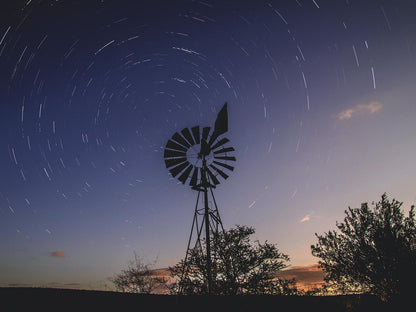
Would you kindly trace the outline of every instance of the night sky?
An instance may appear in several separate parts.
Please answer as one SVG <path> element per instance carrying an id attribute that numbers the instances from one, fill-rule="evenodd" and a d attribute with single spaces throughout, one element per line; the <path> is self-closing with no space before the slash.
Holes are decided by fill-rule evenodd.
<path id="1" fill-rule="evenodd" d="M 303 265 L 318 262 L 310 253 L 310 245 L 315 242 L 314 234 L 333 229 L 347 207 L 358 207 L 363 202 L 378 201 L 383 193 L 404 202 L 403 208 L 407 211 L 416 199 L 416 102 L 416 7 L 412 1 L 308 0 L 278 1 L 121 1 L 109 0 L 93 1 L 1 0 L 0 12 L 0 285 L 51 285 L 99 289 L 112 286 L 108 278 L 121 271 L 136 253 L 149 261 L 157 260 L 156 267 L 171 266 L 184 257 L 197 193 L 170 176 L 162 157 L 167 140 L 177 131 L 198 125 L 213 126 L 220 108 L 228 101 L 230 146 L 235 148 L 235 171 L 215 189 L 216 200 L 225 228 L 240 224 L 256 227 L 255 238 L 277 244 L 280 250 L 291 257 L 291 265 Z"/>

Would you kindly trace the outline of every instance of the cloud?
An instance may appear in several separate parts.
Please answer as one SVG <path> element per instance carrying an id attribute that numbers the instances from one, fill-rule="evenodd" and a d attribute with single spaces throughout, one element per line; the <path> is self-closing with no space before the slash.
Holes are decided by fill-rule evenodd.
<path id="1" fill-rule="evenodd" d="M 359 104 L 355 106 L 342 111 L 338 114 L 337 115 L 337 119 L 342 120 L 346 120 L 350 119 L 354 116 L 359 115 L 369 115 L 373 114 L 377 112 L 382 109 L 382 105 L 380 102 L 376 101 L 372 101 L 368 104 Z"/>
<path id="2" fill-rule="evenodd" d="M 51 253 L 50 251 L 50 256 L 53 257 L 64 258 L 66 256 L 64 252 L 60 251 L 52 251 Z"/>
<path id="3" fill-rule="evenodd" d="M 310 220 L 310 216 L 312 215 L 308 214 L 306 216 L 302 218 L 299 222 L 301 222 L 302 223 Z"/>
<path id="4" fill-rule="evenodd" d="M 307 264 L 307 265 L 291 267 L 287 269 L 279 271 L 276 275 L 281 278 L 288 279 L 296 278 L 296 286 L 303 290 L 307 290 L 316 287 L 322 287 L 323 284 L 325 284 L 324 279 L 325 275 L 324 271 L 320 268 L 318 264 Z"/>

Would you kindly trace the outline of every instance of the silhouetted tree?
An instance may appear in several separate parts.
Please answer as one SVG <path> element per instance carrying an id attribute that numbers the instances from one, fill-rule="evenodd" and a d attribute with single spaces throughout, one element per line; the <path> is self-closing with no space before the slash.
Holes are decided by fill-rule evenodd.
<path id="1" fill-rule="evenodd" d="M 127 269 L 123 270 L 113 278 L 113 282 L 117 290 L 119 291 L 131 293 L 139 293 L 148 294 L 155 290 L 156 288 L 165 286 L 166 282 L 165 278 L 154 275 L 154 270 L 153 268 L 154 264 L 144 263 L 142 259 L 135 253 L 135 257 L 134 261 L 130 261 Z"/>
<path id="2" fill-rule="evenodd" d="M 212 258 L 211 263 L 212 287 L 211 294 L 233 295 L 240 294 L 291 294 L 296 292 L 294 280 L 286 280 L 278 278 L 276 273 L 286 267 L 289 257 L 279 251 L 276 245 L 266 242 L 262 244 L 257 241 L 251 243 L 250 236 L 256 232 L 252 227 L 239 226 L 212 238 L 211 248 Z M 207 294 L 207 260 L 200 248 L 193 248 L 188 256 L 186 267 L 183 259 L 170 270 L 172 276 L 182 280 L 182 285 L 176 284 L 176 292 L 181 285 L 183 294 Z M 207 243 L 203 241 L 202 251 Z M 183 276 L 184 268 L 188 268 Z"/>
<path id="3" fill-rule="evenodd" d="M 369 208 L 367 203 L 363 203 L 360 208 L 349 209 L 345 211 L 346 216 L 343 222 L 336 222 L 337 230 L 328 232 L 323 235 L 314 234 L 318 237 L 318 243 L 311 246 L 313 255 L 322 259 L 319 263 L 326 273 L 325 279 L 328 284 L 344 292 L 367 292 L 377 295 L 384 300 L 389 300 L 398 295 L 408 295 L 412 289 L 410 285 L 414 284 L 416 279 L 416 230 L 414 205 L 410 210 L 407 218 L 401 209 L 402 204 L 394 199 L 390 202 L 384 193 L 381 200 Z"/>

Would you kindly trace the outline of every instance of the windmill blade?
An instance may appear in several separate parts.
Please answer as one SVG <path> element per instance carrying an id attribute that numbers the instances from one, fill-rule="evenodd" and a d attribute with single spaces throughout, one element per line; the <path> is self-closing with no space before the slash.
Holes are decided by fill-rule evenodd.
<path id="1" fill-rule="evenodd" d="M 202 138 L 206 140 L 207 142 L 208 140 L 209 133 L 211 128 L 209 127 L 204 127 L 203 130 L 202 134 Z"/>
<path id="2" fill-rule="evenodd" d="M 198 144 L 200 143 L 200 127 L 198 126 L 196 126 L 191 128 L 193 136 L 197 145 Z"/>
<path id="3" fill-rule="evenodd" d="M 213 173 L 210 171 L 208 167 L 206 167 L 206 171 L 207 171 L 211 179 L 215 185 L 221 184 L 220 183 Z"/>
<path id="4" fill-rule="evenodd" d="M 168 140 L 167 145 L 166 143 L 166 148 L 172 149 L 173 150 L 177 150 L 186 152 L 187 150 L 186 148 L 171 140 Z"/>
<path id="5" fill-rule="evenodd" d="M 192 136 L 191 133 L 188 128 L 184 128 L 181 132 L 186 139 L 190 144 L 190 145 L 194 145 L 195 143 L 195 141 L 194 141 Z"/>
<path id="6" fill-rule="evenodd" d="M 191 165 L 189 165 L 183 172 L 179 177 L 178 180 L 183 183 L 184 185 L 186 181 L 190 174 L 192 169 L 193 169 L 193 166 Z"/>
<path id="7" fill-rule="evenodd" d="M 172 137 L 172 139 L 184 146 L 188 148 L 190 147 L 190 145 L 177 131 Z"/>
<path id="8" fill-rule="evenodd" d="M 169 169 L 169 170 L 173 177 L 177 177 L 175 176 L 177 175 L 189 165 L 189 163 L 190 162 L 186 161 L 185 162 L 171 169 Z"/>
<path id="9" fill-rule="evenodd" d="M 165 149 L 164 152 L 164 156 L 165 158 L 178 157 L 186 157 L 186 153 L 181 151 L 172 150 L 168 149 Z"/>
<path id="10" fill-rule="evenodd" d="M 213 169 L 225 179 L 227 179 L 229 176 L 226 174 L 220 169 L 211 164 L 210 167 Z"/>
<path id="11" fill-rule="evenodd" d="M 175 158 L 165 159 L 165 163 L 167 168 L 169 168 L 175 166 L 184 162 L 187 160 L 186 157 L 183 157 L 179 158 Z"/>
<path id="12" fill-rule="evenodd" d="M 199 168 L 195 167 L 193 173 L 189 184 L 192 186 L 196 186 L 198 181 L 198 169 Z"/>
<path id="13" fill-rule="evenodd" d="M 220 150 L 215 151 L 212 153 L 217 154 L 224 153 L 234 151 L 236 150 L 232 147 L 227 147 L 229 148 L 223 148 Z"/>
<path id="14" fill-rule="evenodd" d="M 214 163 L 227 169 L 231 171 L 235 170 L 234 169 L 234 167 L 224 163 L 219 162 L 214 160 L 213 163 Z"/>
<path id="15" fill-rule="evenodd" d="M 229 139 L 225 138 L 223 138 L 210 148 L 212 149 L 212 150 L 217 148 L 218 147 L 223 145 L 229 142 Z"/>
<path id="16" fill-rule="evenodd" d="M 233 156 L 214 156 L 215 159 L 219 159 L 232 161 L 236 161 L 236 158 Z"/>

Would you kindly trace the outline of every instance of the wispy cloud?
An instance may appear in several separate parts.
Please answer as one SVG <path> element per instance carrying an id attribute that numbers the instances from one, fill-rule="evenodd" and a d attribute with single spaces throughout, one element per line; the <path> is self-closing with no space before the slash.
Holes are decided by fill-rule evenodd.
<path id="1" fill-rule="evenodd" d="M 60 251 L 53 251 L 48 254 L 52 257 L 64 258 L 66 256 L 64 252 Z"/>
<path id="2" fill-rule="evenodd" d="M 310 216 L 312 215 L 308 214 L 302 218 L 299 222 L 302 223 L 310 220 Z"/>
<path id="3" fill-rule="evenodd" d="M 355 116 L 360 115 L 370 115 L 375 113 L 381 110 L 382 106 L 381 102 L 376 101 L 372 101 L 368 104 L 359 104 L 355 106 L 342 111 L 338 114 L 337 115 L 337 119 L 342 120 L 346 120 L 350 119 Z"/>

